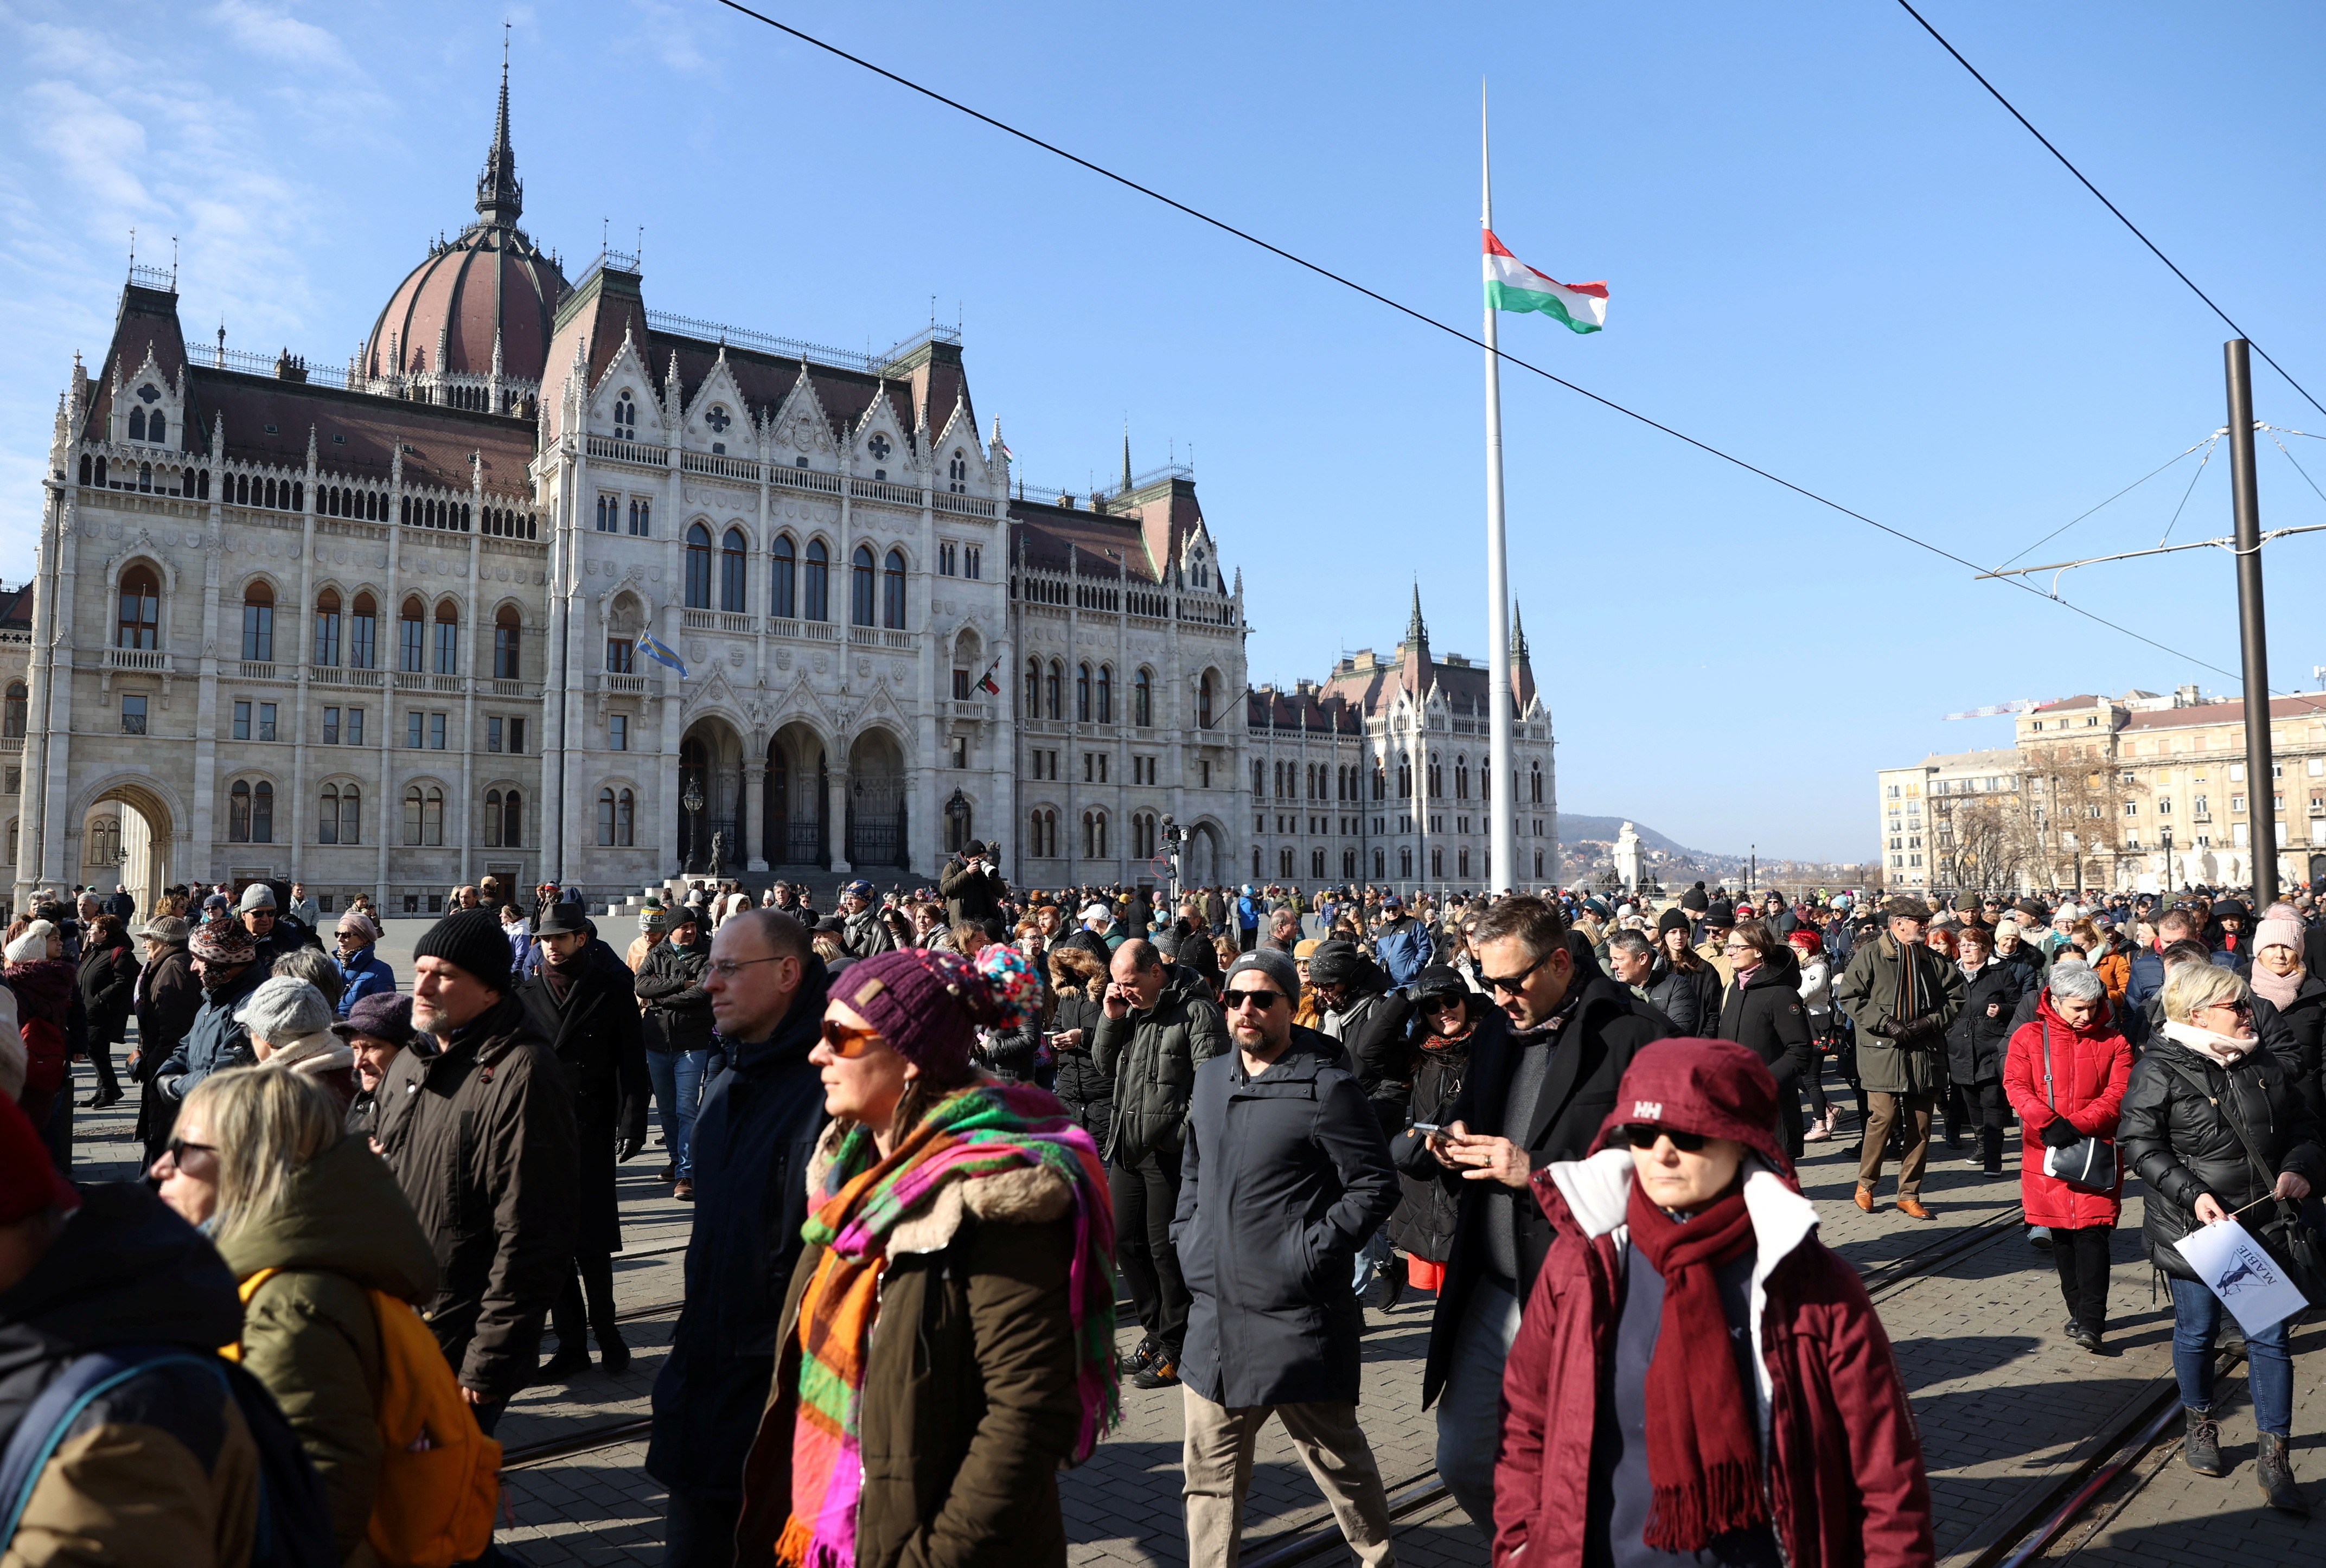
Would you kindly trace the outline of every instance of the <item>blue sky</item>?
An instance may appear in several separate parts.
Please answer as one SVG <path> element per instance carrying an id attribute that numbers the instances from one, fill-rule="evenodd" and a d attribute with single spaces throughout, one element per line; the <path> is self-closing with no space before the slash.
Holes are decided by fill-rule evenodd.
<path id="1" fill-rule="evenodd" d="M 1483 479 L 1478 352 L 702 0 L 567 5 L 202 4 L 129 13 L 0 0 L 7 133 L 0 156 L 0 576 L 29 572 L 47 437 L 72 353 L 102 354 L 134 226 L 144 260 L 178 249 L 189 330 L 343 361 L 431 236 L 463 223 L 488 133 L 503 18 L 515 23 L 515 137 L 530 231 L 579 271 L 609 223 L 619 245 L 644 227 L 648 301 L 660 308 L 842 347 L 880 347 L 958 311 L 982 415 L 1000 414 L 1025 475 L 1076 489 L 1116 469 L 1126 419 L 1140 469 L 1194 451 L 1207 515 L 1247 585 L 1255 681 L 1323 675 L 1341 651 L 1394 643 L 1418 579 L 1437 648 L 1484 656 Z M 1749 460 L 1978 561 L 2002 560 L 2221 424 L 2221 327 L 1893 5 L 1605 7 L 1569 19 L 1570 51 L 1479 35 L 1457 10 L 1388 6 L 935 5 L 782 6 L 783 17 L 1475 332 L 1477 88 L 1492 78 L 1498 231 L 1520 256 L 1558 277 L 1610 282 L 1609 329 L 1581 339 L 1538 318 L 1504 318 L 1504 347 Z M 1873 852 L 1872 772 L 1937 750 L 2008 743 L 2006 720 L 1940 721 L 1949 710 L 2088 691 L 2232 689 L 2237 649 L 2231 560 L 2203 551 L 2070 573 L 2065 596 L 2169 645 L 2163 653 L 1903 545 L 1521 373 L 1505 376 L 1512 577 L 1559 738 L 1560 799 L 1572 812 L 1627 814 L 1702 849 L 1853 858 Z M 1936 4 L 1925 13 L 2286 367 L 2326 400 L 2326 332 L 2313 292 L 2321 223 L 2314 75 L 2326 14 L 2300 5 L 2247 5 L 2191 26 L 2185 7 Z M 2312 686 L 2319 535 L 2271 548 L 2273 685 Z M 2155 543 L 2192 469 L 2184 465 L 2089 519 L 2030 560 Z M 2266 443 L 2260 473 L 2266 525 L 2326 522 L 2326 503 Z M 2225 458 L 2192 492 L 2175 538 L 2228 532 Z M 2326 419 L 2262 366 L 2256 412 L 2273 423 L 2326 432 Z M 2285 438 L 2324 484 L 2326 443 Z"/>

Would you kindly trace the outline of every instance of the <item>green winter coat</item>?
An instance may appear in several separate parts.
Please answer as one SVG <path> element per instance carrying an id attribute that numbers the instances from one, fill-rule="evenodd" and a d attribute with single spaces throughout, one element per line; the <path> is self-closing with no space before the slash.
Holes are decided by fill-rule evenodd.
<path id="1" fill-rule="evenodd" d="M 295 1174 L 274 1211 L 218 1239 L 219 1250 L 238 1281 L 268 1268 L 278 1270 L 245 1304 L 241 1363 L 271 1392 L 325 1484 L 342 1563 L 371 1561 L 366 1537 L 381 1455 L 375 1406 L 381 1376 L 379 1333 L 370 1288 L 420 1304 L 433 1297 L 438 1275 L 433 1248 L 387 1165 L 358 1137 L 348 1136 Z"/>
<path id="2" fill-rule="evenodd" d="M 1947 1033 L 1963 1005 L 1964 981 L 1959 965 L 1925 944 L 1903 948 L 1885 931 L 1875 941 L 1857 947 L 1834 992 L 1834 1002 L 1850 1017 L 1857 1030 L 1856 1061 L 1860 1084 L 1869 1092 L 1919 1095 L 1942 1094 L 1949 1079 Z M 1914 1004 L 1911 1016 L 1900 1016 L 1901 983 L 1905 961 L 1915 965 Z"/>

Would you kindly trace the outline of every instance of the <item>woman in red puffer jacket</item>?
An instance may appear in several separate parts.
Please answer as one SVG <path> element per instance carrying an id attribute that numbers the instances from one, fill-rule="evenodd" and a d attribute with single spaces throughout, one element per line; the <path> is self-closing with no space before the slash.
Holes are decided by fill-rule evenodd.
<path id="1" fill-rule="evenodd" d="M 62 957 L 63 939 L 55 924 L 42 918 L 22 922 L 5 947 L 6 982 L 15 997 L 18 1026 L 27 1056 L 25 1087 L 19 1104 L 54 1153 L 60 1142 L 51 1124 L 60 1113 L 55 1103 L 68 1086 L 72 1015 L 79 1000 L 77 968 Z"/>
<path id="2" fill-rule="evenodd" d="M 2114 1139 L 2132 1067 L 2131 1045 L 2110 1020 L 2108 992 L 2103 975 L 2087 965 L 2056 962 L 2037 1001 L 2036 1017 L 2015 1031 L 2006 1049 L 2002 1086 L 2023 1127 L 2022 1199 L 2028 1223 L 2051 1228 L 2052 1253 L 2070 1313 L 2067 1337 L 2095 1355 L 2110 1354 L 2104 1342 L 2110 1239 L 2121 1213 L 2122 1161 L 2116 1159 L 2112 1182 L 2105 1192 L 2072 1185 L 2044 1172 L 2046 1148 L 2065 1148 L 2083 1138 Z"/>

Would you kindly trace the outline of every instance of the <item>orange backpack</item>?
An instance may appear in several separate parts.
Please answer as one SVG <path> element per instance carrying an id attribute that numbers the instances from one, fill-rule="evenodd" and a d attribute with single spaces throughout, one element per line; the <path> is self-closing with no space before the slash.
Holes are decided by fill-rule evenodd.
<path id="1" fill-rule="evenodd" d="M 383 1446 L 368 1538 L 386 1568 L 443 1568 L 481 1557 L 489 1546 L 498 1498 L 499 1443 L 481 1433 L 434 1336 L 410 1304 L 379 1290 L 368 1290 L 380 1336 L 380 1380 L 375 1415 Z M 260 1270 L 241 1282 L 240 1295 L 246 1304 L 276 1269 Z M 238 1343 L 221 1351 L 228 1359 L 240 1359 Z"/>

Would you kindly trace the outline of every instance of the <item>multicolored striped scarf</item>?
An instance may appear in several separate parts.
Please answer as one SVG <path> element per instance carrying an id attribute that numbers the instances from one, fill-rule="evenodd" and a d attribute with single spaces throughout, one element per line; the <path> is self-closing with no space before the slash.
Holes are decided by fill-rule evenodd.
<path id="1" fill-rule="evenodd" d="M 889 1237 L 899 1221 L 924 1211 L 943 1184 L 1039 1164 L 1062 1177 L 1074 1193 L 1075 1245 L 1068 1290 L 1083 1419 L 1071 1461 L 1084 1461 L 1119 1415 L 1119 1375 L 1113 1353 L 1115 1329 L 1114 1234 L 1107 1184 L 1095 1145 L 1047 1091 L 1034 1085 L 986 1082 L 972 1086 L 938 1103 L 887 1158 L 879 1158 L 870 1132 L 859 1126 L 844 1136 L 826 1185 L 831 1195 L 803 1226 L 803 1238 L 824 1249 L 801 1299 L 799 1395 L 793 1439 L 791 1515 L 775 1549 L 777 1561 L 793 1568 L 853 1568 L 856 1523 L 861 1495 L 861 1411 L 869 1350 Z"/>

